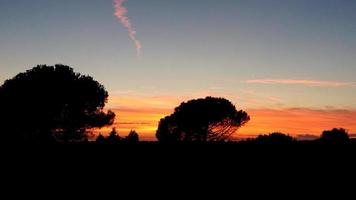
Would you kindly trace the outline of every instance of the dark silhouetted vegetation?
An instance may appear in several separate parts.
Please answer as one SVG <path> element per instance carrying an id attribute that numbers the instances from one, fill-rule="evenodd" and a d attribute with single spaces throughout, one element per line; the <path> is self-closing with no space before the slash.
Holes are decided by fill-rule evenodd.
<path id="1" fill-rule="evenodd" d="M 327 130 L 322 133 L 320 140 L 322 143 L 333 144 L 345 144 L 351 141 L 350 140 L 348 133 L 345 129 L 341 128 L 335 128 L 331 130 Z"/>
<path id="2" fill-rule="evenodd" d="M 112 145 L 121 144 L 137 144 L 141 141 L 139 139 L 139 135 L 136 131 L 132 130 L 127 136 L 123 138 L 119 136 L 119 134 L 116 130 L 114 127 L 107 137 L 105 137 L 101 134 L 98 136 L 95 142 L 97 144 L 108 144 Z"/>
<path id="3" fill-rule="evenodd" d="M 108 98 L 108 93 L 102 85 L 89 76 L 76 73 L 69 66 L 61 65 L 50 66 L 40 65 L 4 82 L 0 89 L 0 123 L 3 143 L 37 143 L 41 144 L 62 143 L 118 145 L 123 144 L 158 144 L 162 143 L 189 144 L 196 144 L 253 145 L 284 145 L 313 144 L 317 145 L 344 144 L 356 144 L 355 139 L 351 139 L 349 134 L 344 128 L 336 128 L 324 131 L 319 138 L 307 134 L 294 138 L 286 134 L 276 132 L 241 141 L 234 141 L 230 138 L 238 129 L 250 120 L 250 116 L 243 110 L 239 110 L 228 100 L 223 98 L 209 97 L 184 102 L 174 109 L 174 113 L 160 120 L 156 135 L 158 142 L 141 142 L 138 133 L 133 130 L 125 137 L 121 137 L 115 127 L 107 136 L 100 134 L 95 141 L 91 141 L 95 136 L 90 132 L 94 129 L 112 125 L 116 115 L 111 111 L 104 112 L 104 107 Z M 302 142 L 299 138 L 306 138 Z"/>
<path id="4" fill-rule="evenodd" d="M 272 133 L 267 135 L 259 135 L 257 138 L 253 139 L 249 139 L 243 142 L 248 143 L 258 144 L 277 145 L 289 145 L 295 143 L 296 141 L 294 138 L 286 134 L 277 132 L 276 133 Z"/>
<path id="5" fill-rule="evenodd" d="M 116 144 L 120 143 L 121 139 L 122 140 L 117 131 L 116 132 L 116 128 L 113 128 L 109 135 L 106 139 L 108 144 Z"/>
<path id="6" fill-rule="evenodd" d="M 132 130 L 131 130 L 128 136 L 124 138 L 124 141 L 131 144 L 135 144 L 139 143 L 139 135 L 136 131 Z"/>
<path id="7" fill-rule="evenodd" d="M 99 144 L 106 144 L 106 139 L 102 134 L 98 134 L 100 135 L 96 138 L 96 143 Z"/>
<path id="8" fill-rule="evenodd" d="M 0 117 L 2 132 L 6 133 L 5 140 L 11 142 L 26 142 L 45 143 L 58 141 L 67 142 L 87 141 L 89 134 L 89 129 L 102 127 L 113 124 L 115 116 L 114 112 L 108 111 L 106 114 L 103 109 L 108 97 L 108 93 L 105 88 L 91 77 L 76 73 L 69 66 L 61 65 L 49 66 L 41 65 L 18 75 L 11 79 L 6 81 L 0 88 Z"/>
<path id="9" fill-rule="evenodd" d="M 223 98 L 206 97 L 205 99 L 198 99 L 189 101 L 178 106 L 173 114 L 162 119 L 161 120 L 156 135 L 157 139 L 162 142 L 175 142 L 179 141 L 188 142 L 221 141 L 229 139 L 232 134 L 236 132 L 237 129 L 247 123 L 250 119 L 247 113 L 241 110 L 237 111 L 234 105 L 229 101 Z"/>

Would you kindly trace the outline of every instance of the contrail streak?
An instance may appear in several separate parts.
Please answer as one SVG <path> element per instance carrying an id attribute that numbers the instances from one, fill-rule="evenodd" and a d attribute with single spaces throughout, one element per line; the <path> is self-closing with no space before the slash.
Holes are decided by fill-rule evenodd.
<path id="1" fill-rule="evenodd" d="M 126 1 L 124 0 L 114 0 L 114 4 L 115 12 L 114 14 L 123 25 L 124 26 L 128 29 L 129 35 L 129 36 L 134 43 L 136 48 L 138 58 L 140 56 L 141 52 L 142 46 L 140 42 L 137 38 L 136 36 L 136 32 L 133 27 L 127 15 L 126 15 L 128 12 L 127 8 L 123 6 L 123 3 Z"/>

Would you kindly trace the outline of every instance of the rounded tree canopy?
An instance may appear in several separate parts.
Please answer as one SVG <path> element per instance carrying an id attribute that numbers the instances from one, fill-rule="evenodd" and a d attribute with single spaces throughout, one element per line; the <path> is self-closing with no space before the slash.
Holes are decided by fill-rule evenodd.
<path id="1" fill-rule="evenodd" d="M 275 132 L 268 135 L 260 135 L 255 139 L 251 141 L 254 142 L 258 144 L 262 144 L 283 145 L 288 145 L 295 142 L 295 139 L 291 136 L 290 135 L 278 132 Z"/>
<path id="2" fill-rule="evenodd" d="M 247 113 L 241 110 L 237 111 L 235 106 L 229 101 L 223 98 L 207 97 L 206 98 L 193 100 L 183 103 L 175 109 L 175 112 L 171 115 L 161 119 L 156 135 L 157 139 L 164 142 L 185 141 L 189 142 L 196 141 L 223 141 L 229 139 L 233 133 L 237 132 L 237 129 L 247 123 L 250 119 Z"/>
<path id="3" fill-rule="evenodd" d="M 331 130 L 329 130 L 323 131 L 323 132 L 320 139 L 321 139 L 322 142 L 329 143 L 333 143 L 340 144 L 349 142 L 350 139 L 348 133 L 346 129 L 340 128 L 335 128 Z"/>
<path id="4" fill-rule="evenodd" d="M 18 75 L 7 81 L 0 87 L 0 117 L 2 128 L 9 139 L 16 140 L 20 142 L 27 141 L 33 141 L 38 142 L 51 140 L 74 141 L 87 139 L 87 130 L 92 128 L 101 127 L 112 124 L 115 116 L 114 112 L 108 111 L 106 114 L 103 110 L 108 97 L 108 93 L 105 88 L 91 77 L 76 73 L 69 66 L 61 65 L 50 66 L 41 65 Z"/>

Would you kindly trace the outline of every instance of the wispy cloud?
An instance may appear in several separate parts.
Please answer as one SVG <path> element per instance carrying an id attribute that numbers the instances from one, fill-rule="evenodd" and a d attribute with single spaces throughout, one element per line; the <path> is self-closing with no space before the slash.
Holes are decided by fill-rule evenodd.
<path id="1" fill-rule="evenodd" d="M 243 89 L 238 91 L 238 96 L 234 98 L 232 98 L 236 100 L 238 104 L 243 105 L 243 107 L 255 108 L 256 107 L 279 107 L 283 105 L 284 104 L 284 100 L 279 97 L 271 95 L 271 94 L 261 92 L 257 92 L 253 90 L 247 89 Z"/>
<path id="2" fill-rule="evenodd" d="M 134 93 L 129 93 L 131 94 L 116 96 L 111 96 L 109 99 L 108 105 L 107 107 L 112 109 L 115 108 L 119 108 L 124 109 L 122 108 L 145 109 L 149 109 L 172 108 L 172 109 L 176 106 L 181 102 L 182 102 L 182 98 L 180 97 L 168 96 L 155 96 L 137 95 Z"/>
<path id="3" fill-rule="evenodd" d="M 301 79 L 257 79 L 253 80 L 248 80 L 244 81 L 244 83 L 253 84 L 273 84 L 292 85 L 303 85 L 307 86 L 324 87 L 356 87 L 356 82 L 333 81 L 313 80 Z"/>
<path id="4" fill-rule="evenodd" d="M 141 52 L 142 46 L 140 42 L 137 38 L 136 35 L 136 31 L 135 31 L 129 18 L 127 15 L 128 11 L 126 7 L 123 6 L 125 0 L 114 0 L 114 4 L 115 12 L 114 14 L 123 25 L 124 26 L 126 27 L 129 33 L 129 36 L 134 43 L 136 48 L 138 58 L 140 56 Z"/>

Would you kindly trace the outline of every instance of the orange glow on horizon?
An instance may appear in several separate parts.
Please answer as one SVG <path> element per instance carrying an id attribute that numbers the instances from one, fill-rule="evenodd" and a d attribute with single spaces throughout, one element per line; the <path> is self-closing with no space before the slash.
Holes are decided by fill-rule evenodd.
<path id="1" fill-rule="evenodd" d="M 285 108 L 283 109 L 245 109 L 251 117 L 251 121 L 237 131 L 234 138 L 242 138 L 253 137 L 262 134 L 266 134 L 274 132 L 282 132 L 293 136 L 304 135 L 314 135 L 319 136 L 323 130 L 328 130 L 334 128 L 345 128 L 351 133 L 356 133 L 356 110 L 339 110 L 333 109 L 323 110 L 300 108 Z M 174 109 L 182 100 L 167 97 L 163 98 L 155 97 L 138 97 L 130 98 L 116 98 L 111 101 L 111 105 L 123 105 L 112 109 L 117 115 L 115 123 L 112 127 L 116 127 L 120 135 L 124 136 L 132 130 L 135 130 L 139 133 L 142 140 L 155 140 L 155 133 L 160 119 L 172 113 Z M 111 126 L 97 131 L 104 134 L 110 132 Z"/>
<path id="2" fill-rule="evenodd" d="M 114 126 L 112 127 L 116 127 L 120 135 L 120 136 L 124 136 L 132 130 L 136 130 L 140 134 L 140 138 L 146 140 L 155 140 L 155 133 L 158 126 L 159 120 L 172 112 L 172 110 L 166 110 L 162 109 L 154 110 L 145 110 L 115 109 L 111 111 L 114 111 L 117 115 Z M 104 133 L 108 133 L 112 130 L 109 126 L 108 128 L 104 128 L 98 131 Z"/>
<path id="3" fill-rule="evenodd" d="M 244 135 L 256 135 L 274 132 L 281 132 L 295 136 L 309 134 L 319 136 L 322 131 L 334 128 L 346 128 L 350 133 L 354 133 L 356 130 L 356 110 L 321 110 L 301 108 L 290 108 L 288 109 L 251 109 L 247 111 L 251 117 L 251 121 L 244 127 L 240 129 L 239 134 Z"/>

